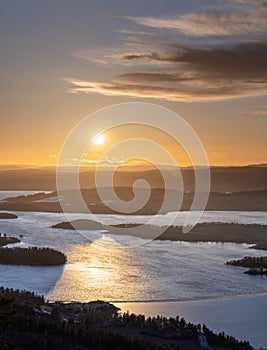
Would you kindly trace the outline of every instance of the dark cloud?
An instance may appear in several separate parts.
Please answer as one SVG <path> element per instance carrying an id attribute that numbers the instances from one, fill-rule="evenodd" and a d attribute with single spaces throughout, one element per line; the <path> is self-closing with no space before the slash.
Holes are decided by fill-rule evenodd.
<path id="1" fill-rule="evenodd" d="M 267 76 L 267 44 L 261 42 L 259 43 L 254 43 L 244 44 L 231 48 L 217 48 L 208 50 L 198 49 L 187 49 L 177 60 L 178 62 L 182 62 L 191 67 L 198 72 L 206 72 L 213 75 L 214 77 L 231 79 L 235 78 L 248 79 L 254 77 L 257 79 Z"/>
<path id="2" fill-rule="evenodd" d="M 118 72 L 110 82 L 96 82 L 70 79 L 72 93 L 96 93 L 104 95 L 127 96 L 142 98 L 153 98 L 180 101 L 200 101 L 219 100 L 267 94 L 267 8 L 259 5 L 266 1 L 250 0 L 235 0 L 235 5 L 231 12 L 228 7 L 221 11 L 213 12 L 191 13 L 166 17 L 126 17 L 137 24 L 161 31 L 172 30 L 171 40 L 167 40 L 160 35 L 148 38 L 145 31 L 137 31 L 138 41 L 129 42 L 128 36 L 126 45 L 118 50 L 110 51 L 106 54 L 100 54 L 100 59 L 113 66 Z M 122 33 L 130 34 L 125 29 Z"/>
<path id="3" fill-rule="evenodd" d="M 246 43 L 231 47 L 203 49 L 189 48 L 185 48 L 182 52 L 166 53 L 163 54 L 154 52 L 146 54 L 126 55 L 122 59 L 159 61 L 173 63 L 177 63 L 177 68 L 184 72 L 186 66 L 187 70 L 192 70 L 198 75 L 202 73 L 208 74 L 218 78 L 226 78 L 230 79 L 235 78 L 239 78 L 250 79 L 254 77 L 260 79 L 267 76 L 267 42 L 252 43 Z M 170 79 L 173 80 L 173 75 L 169 75 Z M 137 79 L 138 75 L 131 74 Z M 139 75 L 141 79 L 144 76 Z M 153 75 L 153 79 L 157 76 Z M 158 78 L 162 78 L 160 74 Z"/>
<path id="4" fill-rule="evenodd" d="M 122 60 L 128 60 L 126 61 L 137 60 L 151 60 L 164 62 L 163 61 L 171 62 L 171 61 L 175 62 L 176 60 L 175 56 L 174 56 L 171 54 L 167 54 L 155 52 L 149 52 L 151 53 L 139 54 L 129 54 L 123 55 Z"/>
<path id="5" fill-rule="evenodd" d="M 127 96 L 150 98 L 155 98 L 178 101 L 192 101 L 219 100 L 267 94 L 267 43 L 263 42 L 254 42 L 228 47 L 216 47 L 207 49 L 185 48 L 178 50 L 172 50 L 172 45 L 170 44 L 170 52 L 139 53 L 121 56 L 121 63 L 125 60 L 138 61 L 144 61 L 146 66 L 150 68 L 151 72 L 135 71 L 128 72 L 118 75 L 116 80 L 107 83 L 70 80 L 73 86 L 70 92 L 77 93 L 98 93 L 104 95 Z M 162 67 L 157 66 L 160 61 L 164 63 Z M 177 47 L 174 43 L 173 47 Z"/>

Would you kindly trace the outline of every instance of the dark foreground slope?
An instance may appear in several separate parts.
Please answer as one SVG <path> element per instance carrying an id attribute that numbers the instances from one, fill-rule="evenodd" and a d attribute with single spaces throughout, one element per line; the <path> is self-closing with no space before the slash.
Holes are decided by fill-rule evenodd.
<path id="1" fill-rule="evenodd" d="M 206 339 L 208 344 L 214 348 L 242 350 L 253 350 L 247 341 L 239 341 L 222 333 L 216 335 L 205 326 L 191 324 L 178 317 L 169 319 L 162 317 L 144 319 L 142 315 L 127 314 L 117 315 L 116 309 L 113 305 L 101 301 L 85 303 L 76 303 L 64 304 L 59 302 L 51 304 L 45 302 L 43 298 L 36 296 L 32 293 L 15 291 L 1 287 L 0 292 L 0 349 L 7 350 L 13 349 L 48 350 L 119 350 L 201 350 L 199 334 Z"/>

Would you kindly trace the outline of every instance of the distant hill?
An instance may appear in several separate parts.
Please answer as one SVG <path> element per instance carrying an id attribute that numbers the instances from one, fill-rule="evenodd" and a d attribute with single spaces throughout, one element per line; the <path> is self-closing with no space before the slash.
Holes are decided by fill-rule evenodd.
<path id="1" fill-rule="evenodd" d="M 211 167 L 211 192 L 229 192 L 256 191 L 267 190 L 267 166 L 264 164 L 238 167 Z M 35 168 L 33 169 L 0 167 L 0 190 L 33 190 L 52 191 L 56 189 L 56 168 Z M 119 187 L 131 187 L 134 181 L 141 178 L 146 179 L 153 188 L 164 188 L 164 181 L 158 170 L 143 170 L 139 168 L 135 171 L 118 171 L 114 177 L 114 186 Z M 84 168 L 80 174 L 80 181 L 81 187 L 86 189 L 95 187 L 95 180 L 94 182 L 95 171 Z M 192 168 L 181 168 L 181 172 L 183 177 L 184 185 L 186 191 L 194 191 L 194 184 L 195 180 Z M 171 177 L 173 175 L 171 168 L 166 168 L 166 174 Z"/>

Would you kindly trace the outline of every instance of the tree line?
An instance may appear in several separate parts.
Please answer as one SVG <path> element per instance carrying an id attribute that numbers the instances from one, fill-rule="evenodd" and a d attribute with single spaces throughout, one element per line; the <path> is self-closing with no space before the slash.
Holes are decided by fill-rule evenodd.
<path id="1" fill-rule="evenodd" d="M 36 247 L 22 248 L 15 247 L 13 248 L 0 248 L 0 264 L 26 265 L 41 266 L 59 265 L 63 264 L 67 261 L 65 254 L 50 248 L 40 248 Z"/>

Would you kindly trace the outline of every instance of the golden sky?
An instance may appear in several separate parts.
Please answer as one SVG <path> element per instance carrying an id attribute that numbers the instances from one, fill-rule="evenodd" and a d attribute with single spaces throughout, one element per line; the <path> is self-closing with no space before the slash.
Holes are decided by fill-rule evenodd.
<path id="1" fill-rule="evenodd" d="M 1 77 L 0 84 L 1 114 L 0 147 L 1 153 L 0 164 L 55 165 L 64 140 L 75 125 L 86 116 L 99 109 L 117 103 L 139 101 L 157 104 L 176 112 L 189 123 L 198 135 L 204 146 L 211 165 L 239 165 L 255 163 L 267 163 L 267 106 L 266 102 L 267 86 L 267 46 L 266 42 L 267 26 L 267 8 L 262 1 L 177 1 L 165 1 L 163 7 L 161 1 L 111 2 L 107 1 L 43 2 L 13 0 L 2 2 L 0 6 L 1 58 L 0 63 Z M 127 126 L 105 132 L 103 144 L 91 146 L 84 158 L 88 164 L 94 164 L 113 143 L 126 138 L 144 137 L 162 143 L 181 166 L 190 165 L 188 157 L 178 144 L 162 133 L 140 127 Z M 108 163 L 116 165 L 122 163 L 133 150 L 116 151 Z M 164 163 L 164 159 L 159 156 L 158 163 Z"/>

